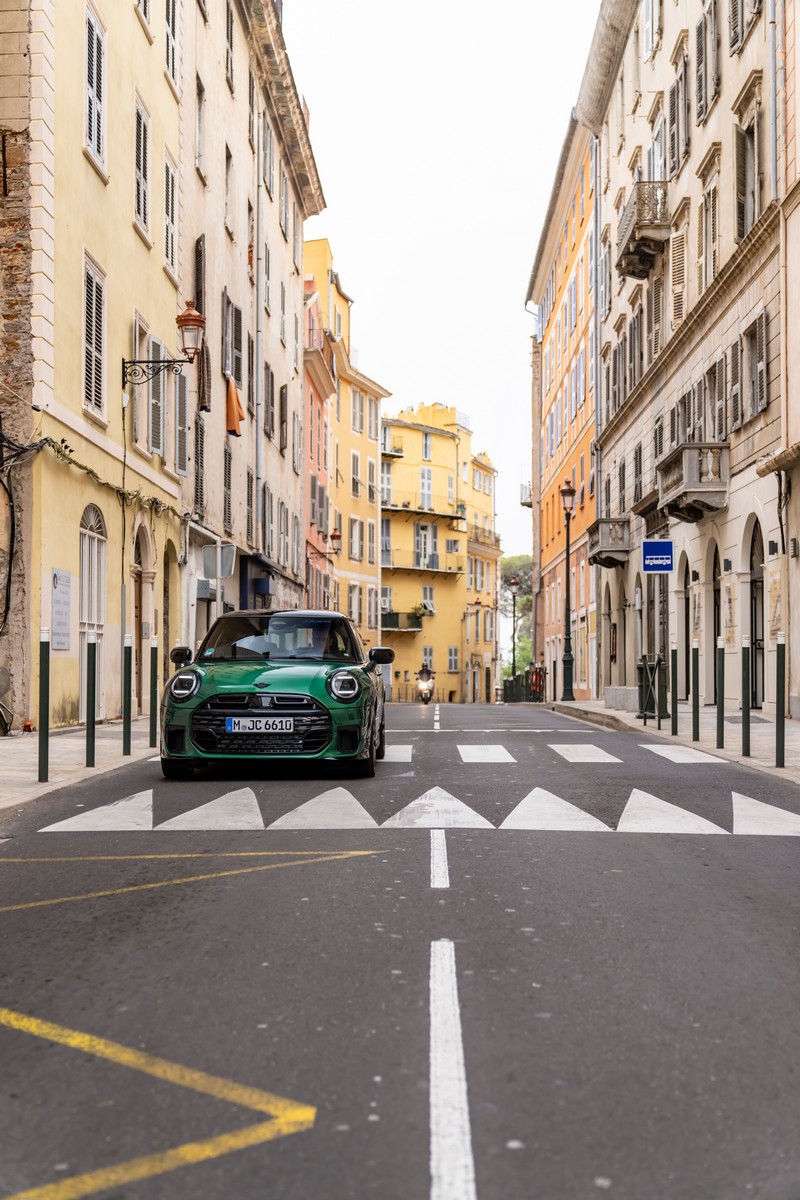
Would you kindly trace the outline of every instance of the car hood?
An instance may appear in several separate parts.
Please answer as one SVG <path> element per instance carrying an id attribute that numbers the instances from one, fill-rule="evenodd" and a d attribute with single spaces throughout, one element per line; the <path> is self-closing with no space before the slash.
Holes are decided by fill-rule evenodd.
<path id="1" fill-rule="evenodd" d="M 269 693 L 286 692 L 305 693 L 325 688 L 325 680 L 340 669 L 349 669 L 360 675 L 361 667 L 337 663 L 319 663 L 305 661 L 247 662 L 195 663 L 192 667 L 202 676 L 201 694 L 249 691 Z"/>

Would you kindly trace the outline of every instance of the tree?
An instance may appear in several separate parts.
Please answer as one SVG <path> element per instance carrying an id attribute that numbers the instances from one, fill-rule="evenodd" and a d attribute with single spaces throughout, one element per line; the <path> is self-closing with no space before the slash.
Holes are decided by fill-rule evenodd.
<path id="1" fill-rule="evenodd" d="M 531 662 L 532 628 L 532 559 L 530 555 L 519 555 L 503 558 L 501 562 L 501 581 L 500 612 L 510 620 L 516 609 L 516 666 L 518 672 L 524 671 Z M 516 597 L 515 607 L 509 585 L 515 578 L 519 583 L 519 590 Z"/>

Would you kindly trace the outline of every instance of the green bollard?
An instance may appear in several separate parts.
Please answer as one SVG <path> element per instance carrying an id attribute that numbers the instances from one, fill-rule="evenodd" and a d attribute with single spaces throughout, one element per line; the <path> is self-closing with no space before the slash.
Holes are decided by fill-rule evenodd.
<path id="1" fill-rule="evenodd" d="M 158 713 L 158 639 L 154 636 L 151 640 L 150 685 L 150 747 L 155 747 L 157 743 Z"/>
<path id="2" fill-rule="evenodd" d="M 42 626 L 40 634 L 39 685 L 39 733 L 38 756 L 38 782 L 49 782 L 49 716 L 50 698 L 49 694 L 50 672 L 50 629 Z"/>
<path id="3" fill-rule="evenodd" d="M 131 752 L 131 695 L 132 673 L 132 635 L 126 633 L 124 637 L 123 662 L 123 756 L 129 756 Z"/>
<path id="4" fill-rule="evenodd" d="M 692 660 L 691 664 L 692 676 L 691 686 L 692 692 L 692 741 L 696 742 L 700 740 L 699 719 L 699 645 L 696 639 L 692 642 Z"/>
<path id="5" fill-rule="evenodd" d="M 717 702 L 716 725 L 716 749 L 724 748 L 724 702 L 725 696 L 724 673 L 725 661 L 724 638 L 720 635 L 717 640 Z"/>
<path id="6" fill-rule="evenodd" d="M 779 631 L 776 640 L 776 759 L 775 766 L 781 768 L 785 767 L 785 635 Z"/>
<path id="7" fill-rule="evenodd" d="M 85 762 L 87 767 L 95 767 L 96 697 L 96 634 L 90 632 L 87 637 L 86 711 L 86 757 Z"/>
<path id="8" fill-rule="evenodd" d="M 678 733 L 678 651 L 674 646 L 671 650 L 671 734 L 676 737 Z"/>
<path id="9" fill-rule="evenodd" d="M 742 642 L 742 757 L 749 757 L 751 753 L 750 746 L 750 643 L 749 637 L 743 637 Z"/>

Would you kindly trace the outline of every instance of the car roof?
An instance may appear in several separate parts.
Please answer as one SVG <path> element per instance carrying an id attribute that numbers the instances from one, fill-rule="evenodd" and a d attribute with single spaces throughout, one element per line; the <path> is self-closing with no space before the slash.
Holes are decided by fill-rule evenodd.
<path id="1" fill-rule="evenodd" d="M 346 615 L 337 611 L 293 608 L 276 610 L 268 609 L 239 609 L 222 614 L 223 619 L 238 616 L 308 616 L 324 618 L 338 618 L 349 620 Z"/>

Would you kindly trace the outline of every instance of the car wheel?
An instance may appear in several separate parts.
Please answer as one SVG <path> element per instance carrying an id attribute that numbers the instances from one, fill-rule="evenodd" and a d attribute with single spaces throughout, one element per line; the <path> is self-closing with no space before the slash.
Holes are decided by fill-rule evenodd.
<path id="1" fill-rule="evenodd" d="M 185 780 L 190 779 L 193 773 L 192 765 L 161 757 L 161 768 L 163 776 L 167 779 L 172 780 Z"/>
<path id="2" fill-rule="evenodd" d="M 355 770 L 354 772 L 357 777 L 371 778 L 375 776 L 376 770 L 376 750 L 374 722 L 370 731 L 370 737 L 369 756 L 365 759 L 357 761 L 354 765 Z"/>
<path id="3" fill-rule="evenodd" d="M 376 759 L 381 760 L 385 759 L 386 747 L 385 722 L 385 718 L 382 718 L 380 727 L 378 743 L 375 754 Z"/>

